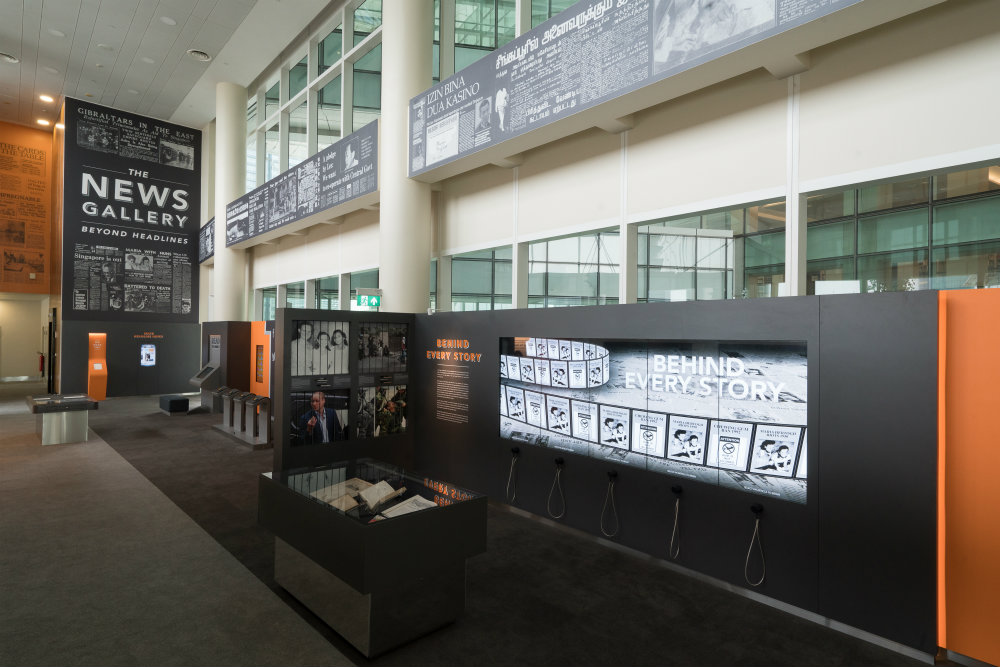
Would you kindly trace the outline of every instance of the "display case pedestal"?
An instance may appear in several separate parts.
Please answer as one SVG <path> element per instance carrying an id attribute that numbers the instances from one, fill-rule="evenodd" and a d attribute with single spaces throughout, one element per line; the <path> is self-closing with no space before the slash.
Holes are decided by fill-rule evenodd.
<path id="1" fill-rule="evenodd" d="M 275 579 L 278 583 L 363 654 L 367 657 L 373 657 L 455 621 L 464 610 L 465 592 L 465 565 L 464 560 L 429 576 L 399 584 L 392 590 L 364 593 L 360 592 L 279 538 L 275 539 Z"/>
<path id="2" fill-rule="evenodd" d="M 259 522 L 275 535 L 275 581 L 366 656 L 370 658 L 455 621 L 465 609 L 466 559 L 486 550 L 486 496 L 404 471 L 399 467 L 366 458 L 322 467 L 264 474 L 258 478 Z M 369 484 L 362 493 L 379 483 L 404 492 L 409 498 L 392 497 L 376 511 L 356 502 L 344 511 L 337 507 L 352 484 Z M 403 506 L 416 500 L 424 503 L 424 509 L 394 515 L 394 502 Z"/>

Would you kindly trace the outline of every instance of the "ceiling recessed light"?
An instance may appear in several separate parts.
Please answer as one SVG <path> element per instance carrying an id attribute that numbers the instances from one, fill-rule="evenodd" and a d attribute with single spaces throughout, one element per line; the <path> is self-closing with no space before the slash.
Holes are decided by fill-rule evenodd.
<path id="1" fill-rule="evenodd" d="M 101 63 L 95 63 L 95 67 L 99 69 L 104 68 L 104 65 Z"/>
<path id="2" fill-rule="evenodd" d="M 187 50 L 187 54 L 197 61 L 202 62 L 207 62 L 212 60 L 212 56 L 211 56 L 206 52 L 200 50 L 194 49 Z"/>
<path id="3" fill-rule="evenodd" d="M 60 74 L 59 70 L 50 66 L 43 66 L 43 70 L 48 73 L 53 75 L 57 75 Z"/>
<path id="4" fill-rule="evenodd" d="M 48 95 L 44 94 L 40 95 L 38 98 L 44 102 L 50 103 L 54 102 L 54 98 Z"/>
<path id="5" fill-rule="evenodd" d="M 97 45 L 98 48 L 105 51 L 112 52 L 114 51 L 114 47 L 110 45 L 102 43 L 101 43 Z"/>
<path id="6" fill-rule="evenodd" d="M 65 125 L 62 123 L 56 123 L 55 126 L 55 128 L 61 130 L 65 129 Z"/>
<path id="7" fill-rule="evenodd" d="M 16 64 L 20 62 L 19 58 L 11 54 L 4 52 L 0 52 L 0 61 L 10 64 Z"/>
<path id="8" fill-rule="evenodd" d="M 66 37 L 66 33 L 60 30 L 54 28 L 50 28 L 46 31 L 51 35 L 60 38 Z"/>
<path id="9" fill-rule="evenodd" d="M 48 126 L 51 124 L 49 120 L 43 119 L 37 119 L 37 123 L 44 126 Z"/>
<path id="10" fill-rule="evenodd" d="M 161 22 L 169 26 L 176 26 L 177 24 L 176 20 L 168 16 L 161 16 L 159 19 Z"/>
<path id="11" fill-rule="evenodd" d="M 128 93 L 132 95 L 138 95 L 139 93 L 139 91 L 135 89 L 131 88 L 127 90 Z"/>
<path id="12" fill-rule="evenodd" d="M 148 64 L 154 64 L 155 62 L 153 59 L 147 56 L 144 56 L 140 58 L 141 61 Z"/>

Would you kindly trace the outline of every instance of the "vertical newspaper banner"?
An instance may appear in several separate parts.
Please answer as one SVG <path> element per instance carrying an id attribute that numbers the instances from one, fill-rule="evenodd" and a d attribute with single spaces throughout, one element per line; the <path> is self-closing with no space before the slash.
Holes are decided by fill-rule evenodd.
<path id="1" fill-rule="evenodd" d="M 66 98 L 63 227 L 63 317 L 72 320 L 110 320 L 128 322 L 197 322 L 201 139 L 200 131 L 137 115 Z"/>

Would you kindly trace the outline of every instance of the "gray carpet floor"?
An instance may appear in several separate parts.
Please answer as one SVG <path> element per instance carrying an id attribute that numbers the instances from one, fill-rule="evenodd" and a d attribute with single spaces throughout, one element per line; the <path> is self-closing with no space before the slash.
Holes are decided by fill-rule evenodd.
<path id="1" fill-rule="evenodd" d="M 914 659 L 783 612 L 668 569 L 656 559 L 610 547 L 587 536 L 491 504 L 488 515 L 488 552 L 468 561 L 466 613 L 456 623 L 372 660 L 365 659 L 273 581 L 273 537 L 256 525 L 256 476 L 271 469 L 272 451 L 254 451 L 212 428 L 222 417 L 209 414 L 170 416 L 159 413 L 156 397 L 109 399 L 91 417 L 91 426 L 122 459 L 111 468 L 126 464 L 158 488 L 171 503 L 155 504 L 155 513 L 173 514 L 167 506 L 188 516 L 261 582 L 270 592 L 271 602 L 243 613 L 265 623 L 275 612 L 274 603 L 289 611 L 355 664 L 400 665 L 919 665 Z M 214 577 L 190 567 L 177 572 L 203 585 Z M 136 543 L 131 554 L 137 563 L 136 577 L 148 552 L 144 543 Z M 176 593 L 168 598 L 175 614 L 183 615 L 189 603 Z M 97 574 L 87 605 L 100 598 L 96 590 L 108 584 Z M 281 663 L 310 662 L 302 653 L 291 652 Z M 268 633 L 248 638 L 249 643 L 270 643 Z M 145 664 L 145 660 L 130 656 L 115 664 Z M 196 664 L 182 653 L 173 664 Z M 241 664 L 266 664 L 263 658 L 248 658 Z M 2 651 L 0 647 L 0 663 L 11 664 Z M 149 549 L 160 549 L 160 542 L 151 541 Z M 63 502 L 52 510 L 58 517 Z M 240 599 L 239 605 L 258 604 Z"/>
<path id="2" fill-rule="evenodd" d="M 0 404 L 0 591 L 0 665 L 351 665 L 349 661 L 152 484 L 97 435 L 82 443 L 41 447 L 36 441 L 34 417 L 21 400 Z"/>

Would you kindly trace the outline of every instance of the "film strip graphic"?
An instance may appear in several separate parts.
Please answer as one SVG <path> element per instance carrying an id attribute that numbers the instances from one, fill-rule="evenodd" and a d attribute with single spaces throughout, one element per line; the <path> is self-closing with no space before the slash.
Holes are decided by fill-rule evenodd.
<path id="1" fill-rule="evenodd" d="M 807 476 L 806 453 L 806 428 L 801 426 L 736 421 L 650 411 L 583 400 L 526 388 L 502 382 L 500 386 L 500 415 L 558 436 L 568 437 L 584 443 L 608 447 L 657 459 L 681 462 L 701 467 L 801 479 Z"/>
<path id="2" fill-rule="evenodd" d="M 542 386 L 582 389 L 600 386 L 606 383 L 610 376 L 610 354 L 606 348 L 593 344 L 561 339 L 531 338 L 523 339 L 517 338 L 516 344 L 517 355 L 501 355 L 500 378 Z"/>

